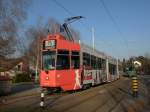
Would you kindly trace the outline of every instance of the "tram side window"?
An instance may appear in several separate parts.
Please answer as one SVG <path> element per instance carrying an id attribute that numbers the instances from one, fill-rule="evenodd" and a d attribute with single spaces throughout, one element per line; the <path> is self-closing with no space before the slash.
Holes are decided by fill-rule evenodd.
<path id="1" fill-rule="evenodd" d="M 71 65 L 73 69 L 79 69 L 80 65 L 80 63 L 79 52 L 72 52 L 71 59 Z"/>
<path id="2" fill-rule="evenodd" d="M 101 59 L 101 64 L 102 62 L 101 67 L 102 65 L 102 70 L 105 70 L 106 68 L 106 60 L 105 59 Z"/>
<path id="3" fill-rule="evenodd" d="M 123 71 L 123 69 L 121 65 L 118 66 L 119 70 L 119 71 Z"/>
<path id="4" fill-rule="evenodd" d="M 91 67 L 94 69 L 96 69 L 97 65 L 96 61 L 96 57 L 92 55 L 91 56 Z"/>
<path id="5" fill-rule="evenodd" d="M 102 59 L 101 58 L 97 58 L 97 68 L 100 69 L 102 68 Z"/>
<path id="6" fill-rule="evenodd" d="M 112 74 L 112 66 L 113 65 L 109 64 L 109 73 Z"/>
<path id="7" fill-rule="evenodd" d="M 112 64 L 109 64 L 109 70 L 110 74 L 115 75 L 116 73 L 116 66 Z"/>
<path id="8" fill-rule="evenodd" d="M 88 66 L 90 66 L 90 54 L 84 52 L 83 55 L 83 65 Z"/>
<path id="9" fill-rule="evenodd" d="M 113 65 L 113 73 L 115 76 L 116 72 L 116 65 Z"/>
<path id="10" fill-rule="evenodd" d="M 69 69 L 70 67 L 69 55 L 69 51 L 58 51 L 57 58 L 57 62 L 56 69 L 58 70 Z"/>

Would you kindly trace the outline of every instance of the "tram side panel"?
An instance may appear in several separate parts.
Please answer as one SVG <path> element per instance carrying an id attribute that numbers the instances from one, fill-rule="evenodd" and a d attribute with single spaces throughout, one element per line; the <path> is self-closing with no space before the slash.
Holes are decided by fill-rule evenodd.
<path id="1" fill-rule="evenodd" d="M 118 75 L 117 74 L 117 69 L 116 71 L 117 67 L 116 68 L 117 64 L 117 63 L 115 59 L 107 56 L 104 54 L 100 52 L 94 51 L 93 50 L 93 49 L 88 46 L 84 45 L 81 45 L 80 58 L 80 66 L 83 67 L 84 74 L 83 74 L 84 76 L 83 81 L 84 83 L 82 84 L 86 84 L 91 83 L 93 85 L 100 84 L 104 82 L 111 82 L 117 79 Z M 97 66 L 98 62 L 98 59 L 101 59 L 101 67 L 99 67 Z M 86 68 L 90 68 L 91 69 L 86 69 Z M 89 77 L 91 78 L 86 78 Z M 96 64 L 96 68 L 95 66 Z M 113 64 L 113 68 L 112 66 Z"/>
<path id="2" fill-rule="evenodd" d="M 108 66 L 106 62 L 105 66 L 106 64 L 107 66 L 104 68 L 98 69 L 96 70 L 91 68 L 90 70 L 86 70 L 85 68 L 83 69 L 84 73 L 83 75 L 84 75 L 83 81 L 84 83 L 82 84 L 86 84 L 91 83 L 93 85 L 100 84 L 104 82 L 110 82 L 114 81 L 118 79 L 117 66 L 118 65 L 108 63 L 108 64 Z"/>
<path id="3" fill-rule="evenodd" d="M 107 78 L 108 82 L 110 82 L 114 81 L 118 79 L 118 75 L 119 75 L 117 71 L 119 71 L 117 69 L 118 67 L 117 66 L 119 65 L 115 64 L 109 63 L 108 68 L 109 66 L 108 70 L 109 68 L 108 73 L 108 80 Z"/>
<path id="4" fill-rule="evenodd" d="M 102 83 L 106 81 L 102 81 L 106 79 L 103 79 L 101 72 L 101 70 L 84 70 L 84 73 L 83 84 L 86 84 L 97 85 Z"/>
<path id="5" fill-rule="evenodd" d="M 80 57 L 81 55 L 80 59 L 82 63 L 80 63 L 80 66 L 83 67 L 82 70 L 82 74 L 80 75 L 84 75 L 80 77 L 83 77 L 81 81 L 81 82 L 83 85 L 86 84 L 84 85 L 88 84 L 95 85 L 100 84 L 104 82 L 107 82 L 107 78 L 105 70 L 107 68 L 104 67 L 105 63 L 102 67 L 102 68 L 97 69 L 93 69 L 90 65 L 89 67 L 90 63 L 90 59 L 87 64 L 86 62 L 85 64 L 84 56 L 83 58 L 83 53 L 81 53 Z"/>

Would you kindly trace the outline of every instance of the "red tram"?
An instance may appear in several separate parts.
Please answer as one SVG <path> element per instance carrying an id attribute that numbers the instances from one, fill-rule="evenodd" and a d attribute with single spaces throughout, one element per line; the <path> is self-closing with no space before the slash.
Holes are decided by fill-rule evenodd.
<path id="1" fill-rule="evenodd" d="M 49 34 L 46 39 L 43 40 L 42 45 L 42 68 L 40 74 L 40 83 L 41 87 L 46 88 L 50 90 L 60 89 L 65 91 L 70 90 L 84 89 L 90 87 L 90 86 L 100 84 L 104 82 L 110 82 L 115 80 L 119 78 L 119 69 L 118 65 L 119 65 L 117 60 L 99 51 L 88 46 L 75 41 L 69 40 L 64 36 L 59 33 L 60 34 L 51 35 Z M 68 30 L 67 25 L 65 24 L 64 23 L 64 27 L 66 31 L 67 32 Z M 76 20 L 76 17 L 72 18 Z M 66 33 L 69 35 L 71 33 Z"/>
<path id="2" fill-rule="evenodd" d="M 59 34 L 55 35 L 48 35 L 46 39 L 43 41 L 42 60 L 42 69 L 40 75 L 40 83 L 41 87 L 52 89 L 61 89 L 65 91 L 68 90 L 75 90 L 88 87 L 92 85 L 94 85 L 115 80 L 119 77 L 118 64 L 117 60 L 107 56 L 107 55 L 96 50 L 94 50 L 88 46 L 70 41 L 69 40 L 65 40 L 64 37 Z"/>

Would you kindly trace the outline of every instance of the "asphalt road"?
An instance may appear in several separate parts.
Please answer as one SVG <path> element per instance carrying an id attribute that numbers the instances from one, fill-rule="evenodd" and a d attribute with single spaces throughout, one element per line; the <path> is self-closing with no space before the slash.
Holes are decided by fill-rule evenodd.
<path id="1" fill-rule="evenodd" d="M 148 98 L 149 98 L 148 93 L 148 86 L 146 86 L 149 81 L 150 78 L 146 76 L 146 79 L 144 75 L 143 77 L 139 77 L 140 82 L 139 92 L 139 96 L 138 98 L 134 98 L 132 97 L 131 86 L 131 81 L 129 78 L 125 78 L 123 77 L 120 79 L 111 83 L 101 85 L 82 91 L 80 91 L 69 93 L 68 92 L 50 95 L 46 95 L 45 100 L 45 109 L 43 110 L 39 107 L 40 99 L 40 91 L 36 89 L 32 89 L 22 93 L 24 93 L 23 95 L 19 97 L 15 97 L 7 98 L 7 101 L 0 105 L 0 112 L 42 112 L 40 111 L 49 112 L 150 112 Z"/>
<path id="2" fill-rule="evenodd" d="M 13 83 L 12 88 L 11 94 L 13 94 L 25 91 L 31 89 L 39 87 L 39 85 L 37 84 L 32 83 L 34 82 L 27 82 L 25 83 L 14 84 Z"/>
<path id="3" fill-rule="evenodd" d="M 150 86 L 149 88 L 150 82 L 150 75 L 142 75 L 140 76 L 139 77 L 139 78 L 142 84 L 144 84 L 150 93 Z"/>
<path id="4" fill-rule="evenodd" d="M 146 90 L 147 97 L 149 100 L 149 105 L 150 103 L 150 75 L 141 75 L 143 76 L 139 76 L 140 81 L 145 87 L 147 91 Z"/>

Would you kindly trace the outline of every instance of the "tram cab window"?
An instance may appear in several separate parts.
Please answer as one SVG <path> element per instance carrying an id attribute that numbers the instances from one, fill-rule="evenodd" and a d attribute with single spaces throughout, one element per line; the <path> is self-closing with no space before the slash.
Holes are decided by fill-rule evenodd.
<path id="1" fill-rule="evenodd" d="M 58 70 L 69 69 L 70 67 L 69 55 L 69 51 L 64 51 L 60 50 L 59 52 L 58 50 L 57 57 L 56 69 Z"/>
<path id="2" fill-rule="evenodd" d="M 44 66 L 42 66 L 44 70 L 51 70 L 55 69 L 55 61 L 56 53 L 52 51 L 46 51 L 42 53 L 43 65 Z"/>
<path id="3" fill-rule="evenodd" d="M 71 57 L 71 65 L 73 69 L 79 69 L 80 65 L 80 61 L 79 52 L 72 52 Z"/>

